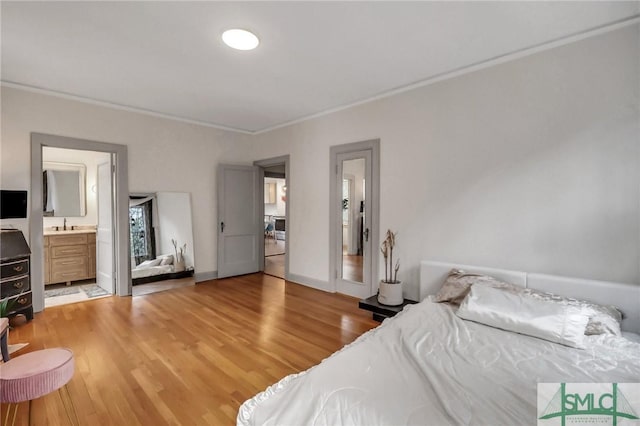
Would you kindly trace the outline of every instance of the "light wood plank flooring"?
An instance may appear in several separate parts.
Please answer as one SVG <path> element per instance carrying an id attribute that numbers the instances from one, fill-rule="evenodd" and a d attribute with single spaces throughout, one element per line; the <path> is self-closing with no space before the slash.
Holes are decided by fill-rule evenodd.
<path id="1" fill-rule="evenodd" d="M 176 279 L 172 279 L 154 282 L 132 286 L 132 296 L 138 296 L 150 294 L 172 289 L 195 285 L 195 279 L 192 277 L 188 277 L 186 278 Z"/>
<path id="2" fill-rule="evenodd" d="M 265 238 L 265 250 L 264 269 L 264 273 L 276 277 L 281 278 L 285 277 L 285 240 L 277 240 L 274 238 Z"/>
<path id="3" fill-rule="evenodd" d="M 285 255 L 283 254 L 281 255 L 274 255 L 266 257 L 265 256 L 264 273 L 278 278 L 285 278 Z"/>
<path id="4" fill-rule="evenodd" d="M 363 256 L 342 254 L 343 263 L 342 276 L 345 279 L 357 282 L 363 282 Z"/>
<path id="5" fill-rule="evenodd" d="M 60 346 L 72 348 L 76 359 L 76 372 L 68 387 L 82 425 L 217 425 L 234 424 L 238 408 L 242 402 L 288 374 L 307 369 L 378 324 L 371 319 L 369 313 L 358 309 L 356 298 L 326 293 L 261 274 L 218 280 L 140 297 L 111 297 L 75 304 L 50 308 L 36 316 L 35 320 L 11 331 L 8 343 L 30 342 L 23 352 Z M 54 392 L 33 402 L 33 425 L 68 424 L 58 394 Z M 27 424 L 27 403 L 20 407 L 17 424 Z M 3 404 L 1 412 L 3 421 L 6 408 Z"/>

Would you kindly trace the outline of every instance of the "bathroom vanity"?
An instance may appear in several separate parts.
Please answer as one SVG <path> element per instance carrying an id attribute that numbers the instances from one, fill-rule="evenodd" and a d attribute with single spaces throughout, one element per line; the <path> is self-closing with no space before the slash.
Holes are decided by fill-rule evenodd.
<path id="1" fill-rule="evenodd" d="M 96 278 L 96 234 L 94 229 L 81 229 L 79 230 L 55 231 L 44 231 L 44 247 L 45 267 L 44 271 L 45 285 L 65 282 L 69 284 L 73 281 Z"/>

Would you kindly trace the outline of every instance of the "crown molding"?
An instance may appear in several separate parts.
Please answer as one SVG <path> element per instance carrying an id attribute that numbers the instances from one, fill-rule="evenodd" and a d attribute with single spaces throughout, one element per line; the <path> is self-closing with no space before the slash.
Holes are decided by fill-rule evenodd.
<path id="1" fill-rule="evenodd" d="M 606 33 L 629 26 L 640 23 L 640 13 L 636 15 L 566 36 L 551 40 L 474 63 L 440 73 L 423 80 L 389 90 L 374 96 L 309 115 L 253 132 L 252 134 L 257 135 L 293 125 L 312 119 L 321 117 L 357 106 L 386 98 L 409 91 L 480 70 L 528 56 L 561 46 L 577 42 L 581 40 Z"/>
<path id="2" fill-rule="evenodd" d="M 379 100 L 473 72 L 518 59 L 561 46 L 577 42 L 592 37 L 640 23 L 640 13 L 629 17 L 576 33 L 541 43 L 450 70 L 410 84 L 398 87 L 370 97 L 301 117 L 259 130 L 253 131 L 235 128 L 213 123 L 181 117 L 155 111 L 118 104 L 37 87 L 4 80 L 0 80 L 1 86 L 62 98 L 104 107 L 197 125 L 232 132 L 250 135 L 258 135 L 300 123 L 371 102 Z"/>
<path id="3" fill-rule="evenodd" d="M 254 132 L 203 121 L 190 119 L 160 112 L 108 102 L 86 97 L 61 92 L 18 83 L 4 80 L 0 80 L 0 86 L 5 87 L 12 88 L 29 92 L 51 96 L 55 97 L 89 104 L 113 109 L 141 114 L 159 118 L 167 119 L 184 123 L 197 125 L 227 131 L 245 134 L 253 134 Z"/>

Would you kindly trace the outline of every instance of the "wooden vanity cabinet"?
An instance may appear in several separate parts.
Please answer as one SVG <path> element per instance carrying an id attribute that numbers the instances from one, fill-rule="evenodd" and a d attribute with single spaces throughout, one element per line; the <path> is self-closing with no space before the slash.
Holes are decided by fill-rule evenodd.
<path id="1" fill-rule="evenodd" d="M 46 235 L 44 244 L 45 256 L 45 284 L 51 284 L 64 282 L 69 283 L 73 281 L 95 278 L 96 275 L 95 270 L 95 233 L 76 233 L 72 234 Z"/>

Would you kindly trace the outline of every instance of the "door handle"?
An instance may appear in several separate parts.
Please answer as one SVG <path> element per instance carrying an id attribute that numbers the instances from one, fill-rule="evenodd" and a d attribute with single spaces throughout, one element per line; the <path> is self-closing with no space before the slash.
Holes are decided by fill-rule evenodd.
<path id="1" fill-rule="evenodd" d="M 225 228 L 224 222 L 221 222 L 221 233 L 225 232 L 224 231 L 224 226 Z"/>
<path id="2" fill-rule="evenodd" d="M 366 242 L 368 242 L 369 236 L 369 228 L 366 228 L 364 232 L 364 237 Z"/>

